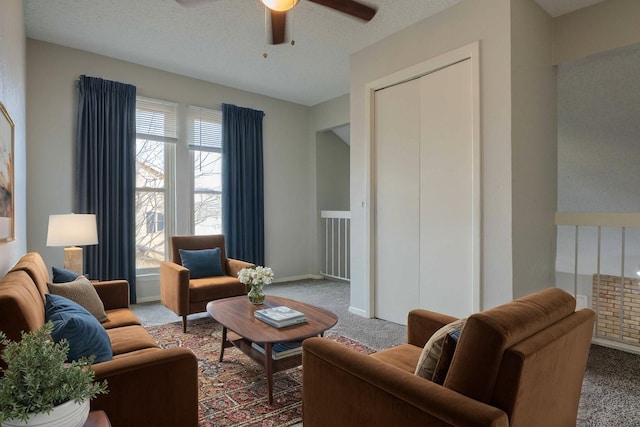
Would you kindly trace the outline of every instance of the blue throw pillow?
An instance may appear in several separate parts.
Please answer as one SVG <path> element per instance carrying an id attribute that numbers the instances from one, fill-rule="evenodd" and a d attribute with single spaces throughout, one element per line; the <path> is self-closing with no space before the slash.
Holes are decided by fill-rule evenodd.
<path id="1" fill-rule="evenodd" d="M 441 354 L 435 368 L 432 380 L 435 383 L 443 385 L 447 376 L 459 339 L 462 330 L 462 326 L 447 334 L 444 341 Z"/>
<path id="2" fill-rule="evenodd" d="M 216 248 L 214 249 L 192 250 L 187 250 L 179 249 L 182 265 L 190 271 L 190 278 L 192 279 L 216 276 L 223 276 L 224 274 L 221 263 L 220 248 Z"/>
<path id="3" fill-rule="evenodd" d="M 53 283 L 67 283 L 76 280 L 79 276 L 78 274 L 72 271 L 63 268 L 59 268 L 52 266 L 53 279 Z"/>
<path id="4" fill-rule="evenodd" d="M 55 343 L 65 338 L 69 345 L 68 362 L 74 361 L 84 357 L 95 356 L 94 363 L 104 362 L 112 359 L 112 349 L 110 340 L 106 331 L 94 316 L 77 303 L 58 295 L 46 294 L 45 319 L 53 322 L 54 326 L 51 335 Z"/>

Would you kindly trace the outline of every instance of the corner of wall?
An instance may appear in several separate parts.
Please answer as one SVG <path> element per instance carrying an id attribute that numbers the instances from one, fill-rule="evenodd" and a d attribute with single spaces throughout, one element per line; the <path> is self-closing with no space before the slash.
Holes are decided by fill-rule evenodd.
<path id="1" fill-rule="evenodd" d="M 0 100 L 4 105 L 10 115 L 14 125 L 13 167 L 14 229 L 15 240 L 0 244 L 0 274 L 5 274 L 27 249 L 26 206 L 26 42 L 23 13 L 23 0 L 0 2 Z"/>
<path id="2" fill-rule="evenodd" d="M 554 283 L 555 259 L 555 229 L 553 218 L 557 204 L 557 117 L 556 70 L 552 63 L 553 26 L 551 17 L 532 0 L 512 0 L 511 23 L 511 88 L 512 230 L 513 298 L 518 297 L 548 287 Z"/>

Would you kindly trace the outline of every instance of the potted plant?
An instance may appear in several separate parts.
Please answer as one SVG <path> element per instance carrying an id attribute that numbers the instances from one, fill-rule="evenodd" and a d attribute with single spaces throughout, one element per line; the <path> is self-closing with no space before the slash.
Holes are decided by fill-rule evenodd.
<path id="1" fill-rule="evenodd" d="M 0 425 L 7 426 L 47 425 L 41 418 L 61 416 L 63 421 L 57 421 L 52 425 L 82 426 L 88 416 L 89 408 L 89 400 L 99 394 L 107 394 L 107 382 L 94 383 L 94 373 L 91 368 L 92 358 L 84 358 L 70 363 L 66 363 L 69 346 L 65 339 L 55 344 L 50 336 L 54 324 L 48 321 L 43 327 L 31 332 L 23 333 L 20 341 L 10 341 L 0 330 L 0 344 L 5 345 L 2 355 L 7 367 L 0 379 Z M 67 411 L 74 412 L 67 415 Z"/>

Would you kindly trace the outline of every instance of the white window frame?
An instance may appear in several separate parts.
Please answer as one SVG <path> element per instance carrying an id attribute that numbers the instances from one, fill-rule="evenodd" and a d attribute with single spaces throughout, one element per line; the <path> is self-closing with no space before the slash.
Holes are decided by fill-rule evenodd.
<path id="1" fill-rule="evenodd" d="M 164 214 L 165 252 L 165 260 L 171 260 L 171 248 L 170 237 L 179 234 L 195 234 L 195 215 L 194 196 L 196 192 L 194 186 L 194 151 L 200 151 L 222 152 L 221 141 L 219 147 L 212 147 L 201 143 L 195 143 L 189 134 L 190 114 L 199 110 L 206 114 L 218 115 L 222 121 L 222 112 L 220 108 L 207 108 L 175 103 L 158 99 L 141 96 L 136 96 L 136 103 L 139 100 L 175 108 L 176 113 L 175 120 L 176 137 L 161 137 L 154 135 L 140 134 L 136 133 L 136 139 L 141 138 L 165 142 L 165 169 L 164 184 L 165 210 Z M 159 274 L 159 267 L 136 268 L 137 277 Z M 211 190 L 197 193 L 221 194 L 222 191 Z M 159 191 L 155 188 L 145 189 L 136 187 L 136 191 Z M 183 207 L 188 203 L 189 209 L 183 209 Z"/>
<path id="2" fill-rule="evenodd" d="M 220 141 L 213 144 L 204 143 L 198 136 L 187 135 L 187 145 L 189 152 L 189 177 L 190 201 L 189 234 L 195 234 L 195 194 L 218 194 L 222 195 L 222 189 L 219 191 L 215 190 L 205 191 L 200 191 L 196 192 L 194 180 L 195 172 L 195 151 L 216 152 L 222 154 L 222 145 L 221 140 L 222 136 L 220 134 Z M 195 113 L 199 112 L 212 118 L 217 119 L 222 123 L 222 112 L 221 110 L 188 105 L 187 110 L 186 127 L 189 128 L 191 119 Z"/>
<path id="3" fill-rule="evenodd" d="M 146 139 L 160 142 L 164 142 L 164 189 L 160 190 L 153 188 L 135 187 L 136 193 L 143 191 L 147 191 L 160 192 L 164 193 L 164 233 L 165 237 L 164 254 L 165 260 L 170 258 L 170 236 L 175 235 L 176 225 L 175 193 L 176 171 L 176 146 L 179 140 L 177 136 L 177 129 L 179 129 L 178 112 L 178 104 L 156 99 L 138 96 L 136 98 L 136 111 L 138 108 L 138 101 L 161 105 L 170 108 L 175 109 L 176 115 L 175 119 L 176 133 L 176 137 L 172 137 L 152 135 L 136 132 L 136 139 Z M 144 267 L 140 268 L 136 267 L 136 272 L 137 276 L 159 272 L 159 267 Z"/>

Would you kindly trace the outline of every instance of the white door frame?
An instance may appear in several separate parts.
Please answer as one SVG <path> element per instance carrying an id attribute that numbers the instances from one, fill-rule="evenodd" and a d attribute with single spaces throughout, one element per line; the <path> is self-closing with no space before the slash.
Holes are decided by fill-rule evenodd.
<path id="1" fill-rule="evenodd" d="M 481 143 L 480 120 L 480 51 L 479 40 L 467 45 L 375 80 L 365 85 L 365 192 L 366 204 L 368 208 L 365 212 L 365 285 L 366 317 L 375 317 L 375 248 L 376 238 L 375 231 L 376 181 L 375 160 L 374 156 L 375 150 L 374 120 L 375 114 L 375 92 L 381 89 L 415 79 L 434 72 L 456 63 L 467 59 L 471 60 L 472 74 L 473 121 L 472 144 L 473 183 L 472 242 L 473 259 L 472 276 L 473 280 L 472 289 L 473 311 L 479 311 L 481 306 L 481 224 Z"/>

